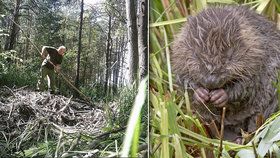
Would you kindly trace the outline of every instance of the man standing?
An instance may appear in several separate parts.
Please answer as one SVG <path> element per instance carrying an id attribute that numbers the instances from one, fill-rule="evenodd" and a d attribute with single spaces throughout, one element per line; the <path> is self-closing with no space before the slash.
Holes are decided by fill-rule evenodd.
<path id="1" fill-rule="evenodd" d="M 42 63 L 40 71 L 40 77 L 37 84 L 37 90 L 43 91 L 45 88 L 43 83 L 45 78 L 48 76 L 48 88 L 50 89 L 50 93 L 55 93 L 56 84 L 55 77 L 55 72 L 57 73 L 60 71 L 61 67 L 62 60 L 66 49 L 64 46 L 60 46 L 58 49 L 51 47 L 47 46 L 43 46 L 41 54 L 44 60 Z"/>

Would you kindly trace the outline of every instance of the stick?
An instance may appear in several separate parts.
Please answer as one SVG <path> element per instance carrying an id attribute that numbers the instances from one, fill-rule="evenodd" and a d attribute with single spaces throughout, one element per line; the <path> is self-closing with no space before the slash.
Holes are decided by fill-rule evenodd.
<path id="1" fill-rule="evenodd" d="M 68 100 L 65 106 L 58 111 L 57 113 L 63 112 L 68 106 L 72 98 L 72 95 Z"/>
<path id="2" fill-rule="evenodd" d="M 252 141 L 252 145 L 255 157 L 256 158 L 258 158 L 258 153 L 257 155 L 256 147 L 254 143 L 254 141 Z"/>
<path id="3" fill-rule="evenodd" d="M 224 121 L 226 109 L 226 107 L 223 107 L 221 121 L 221 126 L 220 137 L 220 141 L 219 154 L 218 158 L 220 158 L 222 156 L 223 144 L 224 129 Z"/>

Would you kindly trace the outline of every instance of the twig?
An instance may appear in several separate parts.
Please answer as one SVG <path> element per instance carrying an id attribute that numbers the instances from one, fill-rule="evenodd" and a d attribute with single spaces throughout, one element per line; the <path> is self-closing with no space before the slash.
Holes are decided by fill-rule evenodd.
<path id="1" fill-rule="evenodd" d="M 12 112 L 14 108 L 14 103 L 12 103 L 9 114 L 7 119 L 10 119 Z"/>
<path id="2" fill-rule="evenodd" d="M 13 90 L 6 86 L 2 86 L 5 87 L 7 89 L 16 97 L 15 92 L 14 94 Z"/>
<path id="3" fill-rule="evenodd" d="M 68 148 L 68 152 L 74 149 L 77 145 L 80 140 L 81 136 L 81 134 L 79 131 L 78 135 L 73 141 L 69 149 Z"/>
<path id="4" fill-rule="evenodd" d="M 253 149 L 255 157 L 256 158 L 258 158 L 258 156 L 254 142 L 253 140 L 252 142 Z"/>
<path id="5" fill-rule="evenodd" d="M 154 155 L 154 154 L 159 148 L 162 144 L 163 143 L 159 143 L 155 149 L 153 150 L 155 151 L 149 151 L 151 152 L 150 155 Z"/>
<path id="6" fill-rule="evenodd" d="M 57 113 L 63 112 L 68 106 L 72 98 L 72 95 L 68 100 L 65 106 L 58 111 Z"/>
<path id="7" fill-rule="evenodd" d="M 121 131 L 126 129 L 126 126 L 125 126 L 123 127 L 122 127 L 118 129 L 106 132 L 97 136 L 96 136 L 92 138 L 95 139 L 101 138 L 108 135 L 115 133 L 117 133 Z"/>
<path id="8" fill-rule="evenodd" d="M 219 154 L 218 158 L 220 158 L 222 156 L 223 144 L 224 129 L 224 121 L 226 109 L 226 107 L 223 107 L 221 121 L 221 126 L 220 137 L 220 141 Z"/>
<path id="9" fill-rule="evenodd" d="M 58 129 L 58 130 L 63 132 L 64 133 L 69 134 L 73 134 L 77 132 L 77 130 L 69 129 L 68 129 L 64 127 L 62 127 L 58 125 L 53 122 L 50 123 L 52 124 L 54 128 Z M 54 132 L 56 132 L 55 130 Z"/>
<path id="10" fill-rule="evenodd" d="M 93 139 L 95 139 L 89 143 L 89 146 L 92 148 L 96 148 L 100 143 L 101 142 L 106 138 L 107 138 L 108 135 L 115 133 L 117 133 L 126 129 L 126 126 L 115 130 L 106 132 L 92 138 Z"/>
<path id="11" fill-rule="evenodd" d="M 27 85 L 16 89 L 13 90 L 15 91 L 19 91 L 26 88 L 27 87 L 29 87 Z"/>
<path id="12" fill-rule="evenodd" d="M 218 138 L 220 137 L 220 133 L 216 124 L 214 120 L 213 120 L 208 124 L 206 124 L 208 127 L 211 133 L 210 134 L 210 135 L 215 137 Z"/>
<path id="13" fill-rule="evenodd" d="M 202 104 L 207 110 L 208 112 L 214 116 L 218 116 L 218 115 L 212 112 L 206 104 L 205 104 L 201 98 L 199 98 L 199 100 Z M 196 95 L 197 93 L 194 88 L 190 86 L 190 87 L 194 92 Z"/>
<path id="14" fill-rule="evenodd" d="M 61 141 L 63 137 L 63 133 L 61 130 L 59 137 L 58 136 L 58 141 L 55 153 L 55 158 L 59 157 L 58 156 L 59 148 L 60 150 Z"/>

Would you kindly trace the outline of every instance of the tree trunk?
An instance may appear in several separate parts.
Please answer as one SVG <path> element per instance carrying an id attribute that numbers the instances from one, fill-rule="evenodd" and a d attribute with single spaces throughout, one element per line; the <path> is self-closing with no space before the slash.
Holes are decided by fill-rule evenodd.
<path id="1" fill-rule="evenodd" d="M 85 57 L 83 63 L 83 74 L 81 78 L 81 82 L 82 84 L 86 84 L 87 82 L 87 70 L 89 61 L 88 60 L 88 51 L 85 51 Z"/>
<path id="2" fill-rule="evenodd" d="M 148 46 L 147 48 L 148 36 L 148 0 L 141 0 L 140 4 L 139 13 L 139 36 L 138 34 L 139 42 L 139 47 L 140 61 L 139 66 L 140 64 L 140 80 L 142 80 L 146 75 L 147 77 L 148 67 Z"/>
<path id="3" fill-rule="evenodd" d="M 124 74 L 124 72 L 126 68 L 124 67 L 125 57 L 126 52 L 125 49 L 127 43 L 126 42 L 128 41 L 125 41 L 125 35 L 122 36 L 121 49 L 121 54 L 120 56 L 121 60 L 120 64 L 122 69 L 121 68 L 121 73 L 120 77 L 121 75 L 120 81 L 120 85 L 124 85 L 124 77 L 125 79 Z"/>
<path id="4" fill-rule="evenodd" d="M 12 50 L 14 47 L 14 45 L 16 41 L 16 37 L 19 30 L 18 26 L 14 23 L 16 23 L 18 24 L 19 18 L 19 10 L 21 2 L 21 0 L 16 0 L 16 2 L 13 14 L 13 21 L 15 22 L 12 22 L 12 24 L 11 31 L 6 44 L 5 46 L 5 50 Z"/>
<path id="5" fill-rule="evenodd" d="M 77 62 L 77 66 L 76 75 L 75 84 L 76 88 L 79 88 L 79 77 L 80 61 L 80 57 L 82 46 L 81 40 L 82 36 L 82 31 L 83 21 L 83 17 L 84 7 L 83 9 L 84 4 L 84 0 L 81 1 L 81 6 L 80 21 L 79 31 L 78 46 Z"/>
<path id="6" fill-rule="evenodd" d="M 106 70 L 105 81 L 104 85 L 105 95 L 107 94 L 108 87 L 108 83 L 110 75 L 110 70 L 109 72 L 110 66 L 110 58 L 109 60 L 110 55 L 111 41 L 111 15 L 109 15 L 108 31 L 107 37 L 106 52 Z"/>
<path id="7" fill-rule="evenodd" d="M 88 57 L 89 59 L 88 55 L 89 57 L 89 51 L 86 51 L 84 64 L 83 77 L 83 83 L 86 84 L 87 82 L 87 77 L 88 79 L 87 74 L 87 70 L 90 66 L 89 65 Z M 92 33 L 92 28 L 93 27 L 89 26 L 88 37 L 88 50 L 91 50 L 92 36 L 91 37 Z M 91 78 L 91 76 L 88 77 Z"/>
<path id="8" fill-rule="evenodd" d="M 120 55 L 119 44 L 120 46 L 119 41 L 120 41 L 119 38 L 116 38 L 115 45 L 114 63 L 113 72 L 113 94 L 116 94 L 117 92 L 118 84 L 118 80 L 119 64 L 120 60 L 119 62 L 119 53 Z"/>
<path id="9" fill-rule="evenodd" d="M 111 43 L 109 51 L 109 71 L 108 86 L 108 90 L 107 92 L 108 94 L 112 94 L 112 80 L 113 70 L 112 65 L 113 67 L 112 63 L 114 63 L 113 52 L 113 42 L 111 37 L 110 39 L 110 43 Z"/>
<path id="10" fill-rule="evenodd" d="M 25 48 L 24 56 L 23 60 L 26 61 L 28 58 L 28 53 L 31 52 L 30 49 L 30 42 L 29 40 L 31 37 L 32 21 L 32 16 L 31 18 L 32 14 L 30 12 L 29 8 L 28 11 L 28 16 L 30 17 L 30 21 L 28 17 L 27 19 L 27 23 L 28 27 L 27 32 L 27 38 L 25 40 L 25 45 L 26 43 Z"/>
<path id="11" fill-rule="evenodd" d="M 129 63 L 129 84 L 131 85 L 135 82 L 137 87 L 139 81 L 137 73 L 139 67 L 138 44 L 137 22 L 136 13 L 136 5 L 134 0 L 126 0 L 126 13 L 127 19 L 128 37 L 128 45 Z"/>

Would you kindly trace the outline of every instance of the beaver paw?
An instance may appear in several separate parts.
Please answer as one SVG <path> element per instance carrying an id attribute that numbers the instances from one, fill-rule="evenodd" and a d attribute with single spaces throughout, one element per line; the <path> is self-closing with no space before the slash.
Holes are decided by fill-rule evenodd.
<path id="1" fill-rule="evenodd" d="M 193 98 L 194 98 L 194 102 L 197 104 L 200 104 L 208 102 L 210 98 L 209 95 L 209 91 L 207 89 L 200 87 L 199 88 L 195 90 Z"/>
<path id="2" fill-rule="evenodd" d="M 217 107 L 222 107 L 226 106 L 226 105 L 228 101 L 228 97 L 229 99 L 228 95 L 224 89 L 217 89 L 210 92 L 210 100 L 216 108 Z"/>

